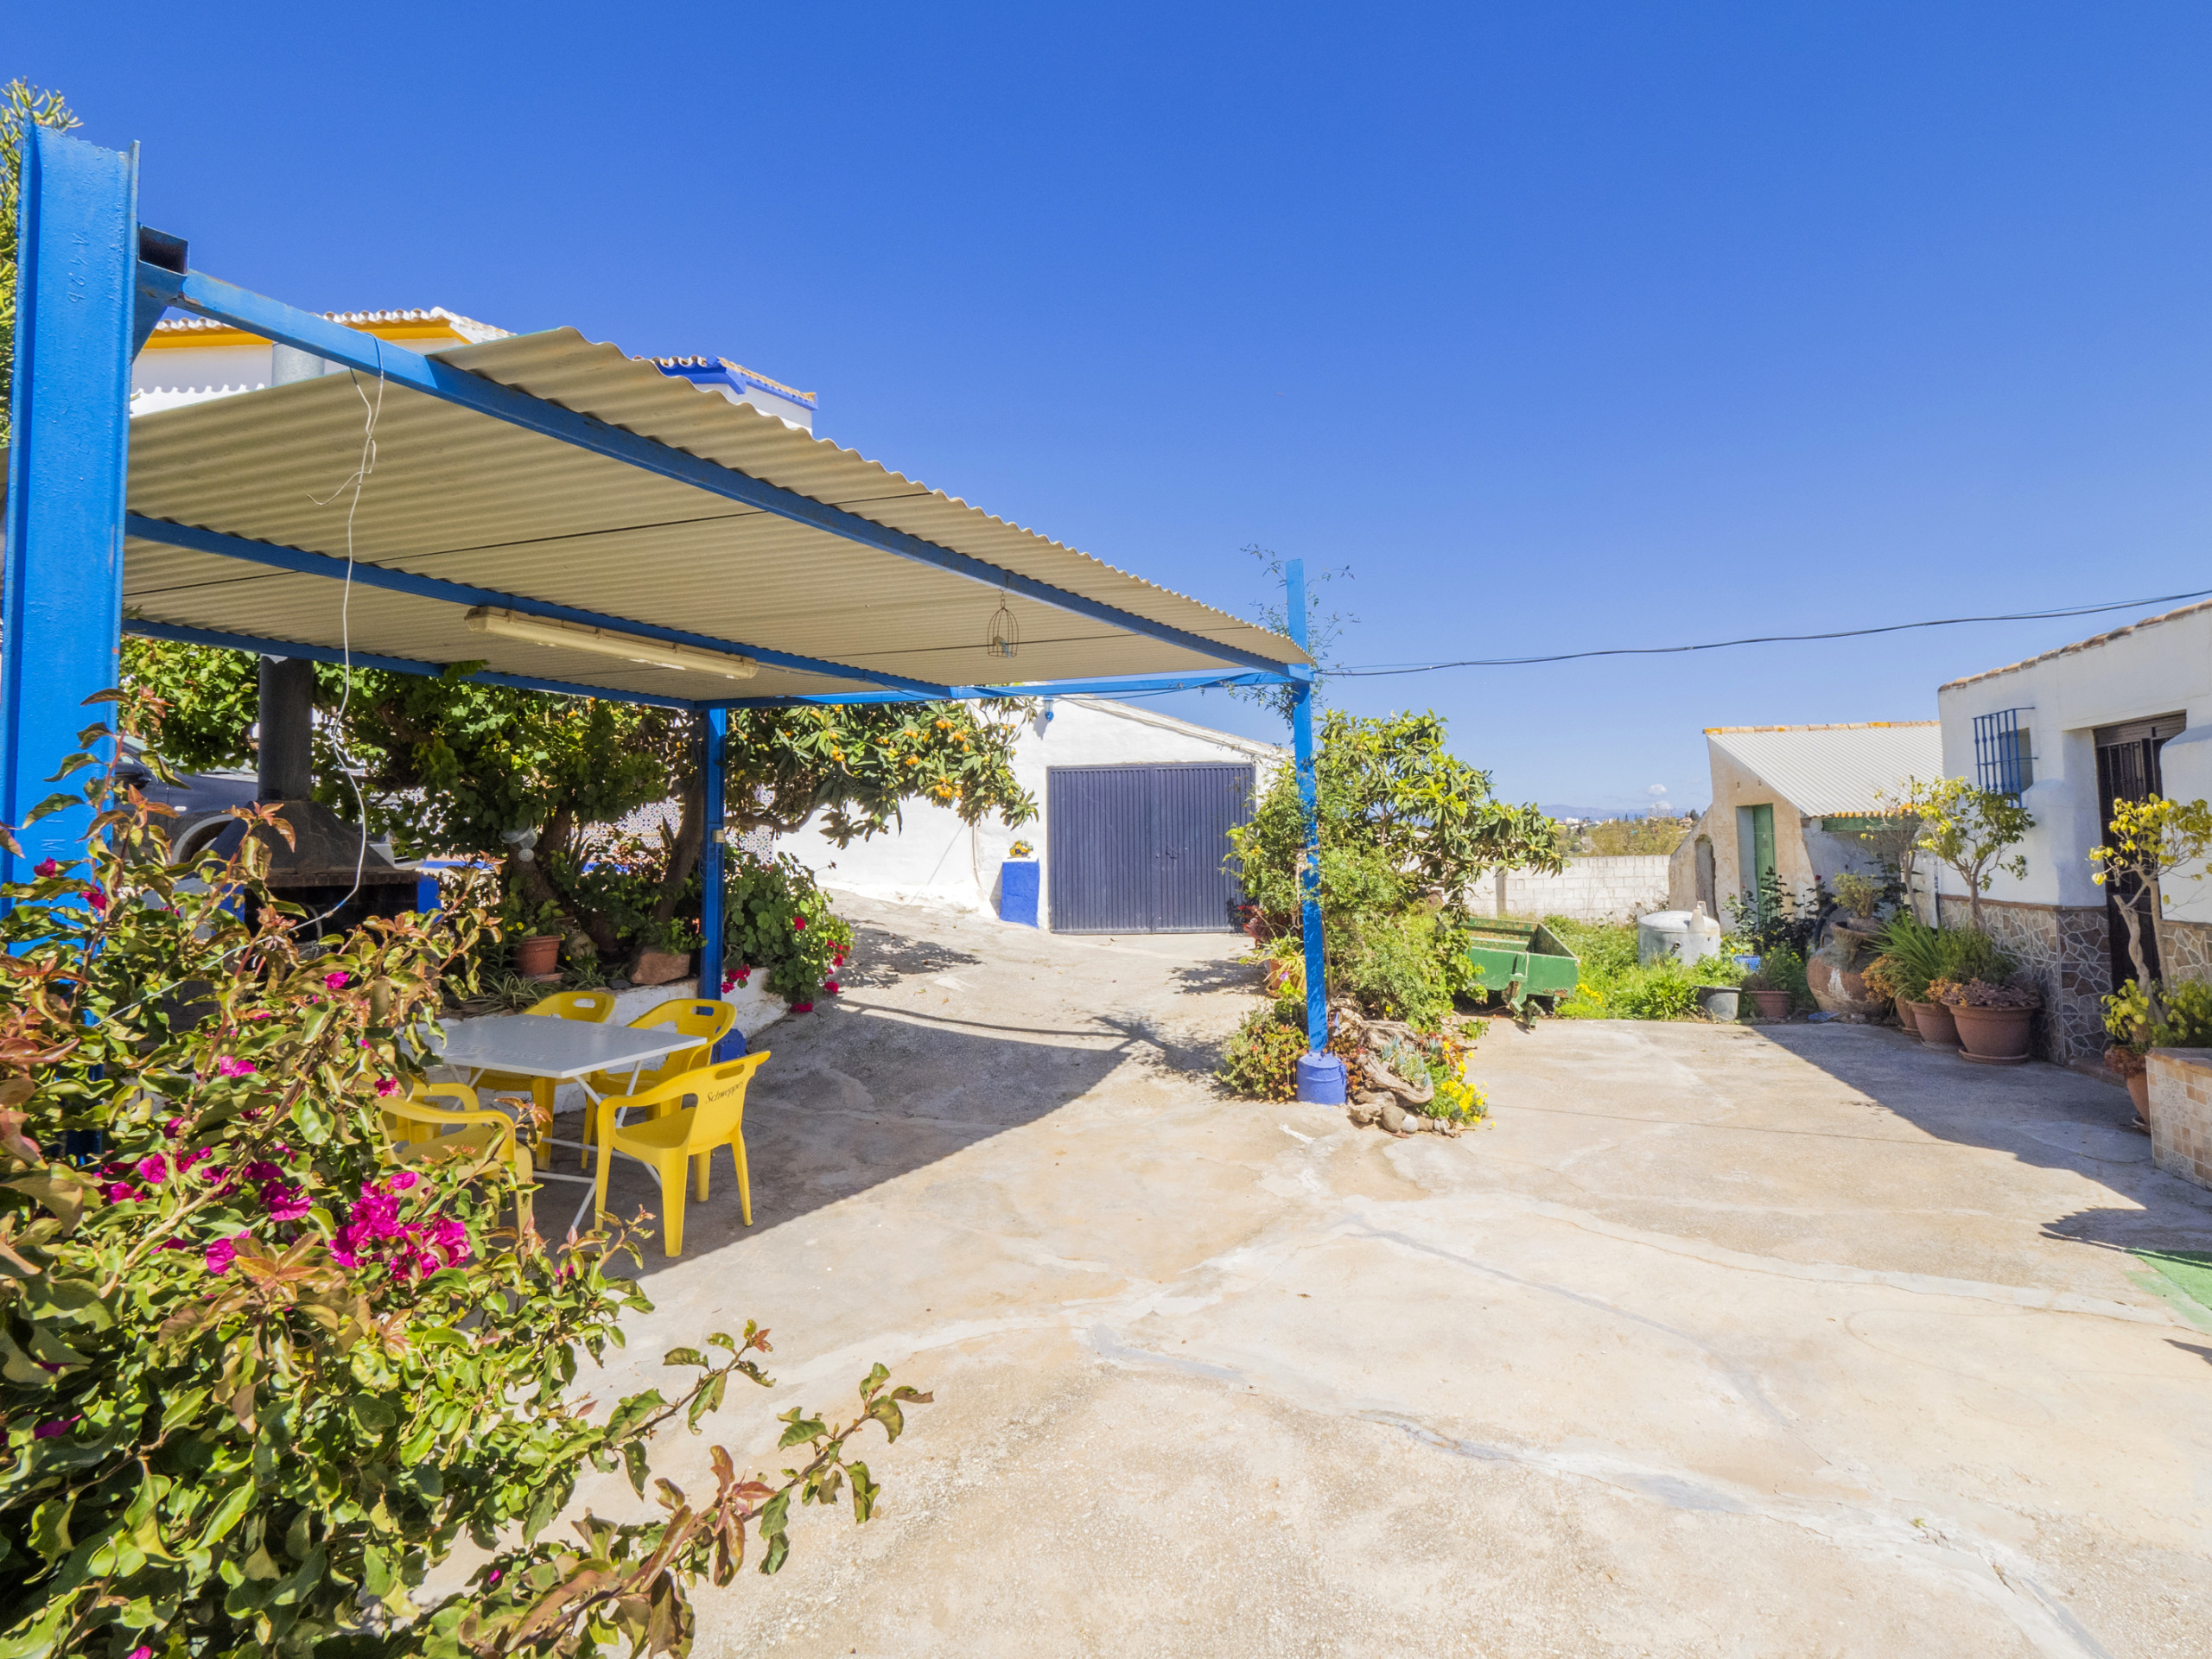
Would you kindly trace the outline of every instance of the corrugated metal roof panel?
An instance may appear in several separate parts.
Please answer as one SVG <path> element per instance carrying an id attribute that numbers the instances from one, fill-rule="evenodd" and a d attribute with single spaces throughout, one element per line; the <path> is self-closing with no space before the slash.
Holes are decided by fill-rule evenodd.
<path id="1" fill-rule="evenodd" d="M 1870 813 L 1878 809 L 1882 797 L 1897 798 L 1907 778 L 1931 780 L 1944 775 L 1940 721 L 1788 727 L 1707 728 L 1708 741 L 1769 784 L 1803 817 Z"/>
<path id="2" fill-rule="evenodd" d="M 746 644 L 941 682 L 1033 680 L 1222 668 L 1216 658 L 1020 596 L 1006 596 L 1023 644 L 1011 663 L 983 651 L 999 588 L 868 547 L 406 390 L 337 373 L 138 417 L 130 432 L 130 510 L 147 517 L 342 557 L 347 552 L 348 478 L 360 460 L 365 416 L 378 397 L 375 464 L 352 518 L 352 550 L 359 560 Z M 566 330 L 444 350 L 440 359 L 693 454 L 1078 595 L 1288 664 L 1307 660 L 1291 641 L 989 515 L 847 450 Z M 126 546 L 125 605 L 133 614 L 184 626 L 339 645 L 338 583 L 133 539 Z M 484 660 L 499 671 L 684 697 L 731 696 L 730 683 L 467 632 L 461 607 L 355 588 L 351 618 L 355 650 L 433 661 Z M 859 688 L 862 683 L 765 668 L 735 694 L 767 696 Z"/>

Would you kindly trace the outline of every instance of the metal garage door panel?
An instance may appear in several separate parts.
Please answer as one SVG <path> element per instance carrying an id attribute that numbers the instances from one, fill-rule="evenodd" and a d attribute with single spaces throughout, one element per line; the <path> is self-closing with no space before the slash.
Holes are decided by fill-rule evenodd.
<path id="1" fill-rule="evenodd" d="M 1148 767 L 1052 768 L 1047 776 L 1049 918 L 1052 931 L 1065 932 L 1148 931 L 1152 906 L 1154 789 Z"/>
<path id="2" fill-rule="evenodd" d="M 1065 932 L 1232 931 L 1242 887 L 1234 872 L 1224 868 L 1229 830 L 1249 820 L 1255 778 L 1250 766 L 1187 764 L 1052 768 L 1047 781 L 1047 877 L 1052 930 Z"/>
<path id="3" fill-rule="evenodd" d="M 1233 907 L 1242 896 L 1237 877 L 1224 865 L 1229 851 L 1228 831 L 1249 820 L 1254 771 L 1249 766 L 1179 765 L 1154 768 L 1160 792 L 1159 857 L 1153 927 L 1156 931 L 1226 931 L 1235 927 Z"/>

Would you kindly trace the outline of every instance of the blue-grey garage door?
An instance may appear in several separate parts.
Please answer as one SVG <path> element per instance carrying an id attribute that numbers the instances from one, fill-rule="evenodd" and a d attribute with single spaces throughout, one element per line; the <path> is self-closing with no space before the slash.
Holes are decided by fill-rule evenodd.
<path id="1" fill-rule="evenodd" d="M 1242 889 L 1233 869 L 1226 868 L 1228 831 L 1250 817 L 1255 773 L 1249 765 L 1183 764 L 1051 768 L 1047 785 L 1047 865 L 1051 928 L 1062 932 L 1233 931 Z"/>

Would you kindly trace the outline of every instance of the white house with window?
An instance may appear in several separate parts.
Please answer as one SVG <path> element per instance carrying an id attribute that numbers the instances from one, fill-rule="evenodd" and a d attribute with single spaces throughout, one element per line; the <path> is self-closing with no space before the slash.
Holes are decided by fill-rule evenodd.
<path id="1" fill-rule="evenodd" d="M 1938 690 L 1945 772 L 2018 798 L 2036 823 L 2021 849 L 2028 862 L 2024 878 L 1998 874 L 1983 901 L 1984 924 L 2040 982 L 2048 1014 L 2040 1039 L 2044 1057 L 2063 1062 L 2094 1058 L 2105 1045 L 2099 999 L 2133 974 L 2119 905 L 2133 901 L 2147 918 L 2144 895 L 2112 893 L 2094 884 L 2088 853 L 2101 842 L 2115 800 L 2157 795 L 2185 800 L 2212 797 L 2212 601 L 2183 607 L 2025 660 L 1947 683 Z M 2175 961 L 2152 967 L 2166 977 L 2212 978 L 2212 886 L 2184 879 L 2169 885 L 2166 940 Z M 1961 919 L 1968 899 L 1962 880 L 1947 871 L 1939 877 L 1943 918 Z"/>

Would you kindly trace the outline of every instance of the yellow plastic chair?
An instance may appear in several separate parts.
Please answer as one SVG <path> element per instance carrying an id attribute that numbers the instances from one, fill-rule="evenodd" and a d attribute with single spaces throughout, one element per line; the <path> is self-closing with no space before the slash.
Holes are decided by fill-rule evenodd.
<path id="1" fill-rule="evenodd" d="M 603 1216 L 612 1157 L 617 1151 L 653 1166 L 661 1182 L 665 1254 L 671 1259 L 681 1255 L 685 1205 L 684 1176 L 687 1162 L 692 1166 L 695 1195 L 702 1202 L 708 1197 L 711 1157 L 715 1147 L 727 1143 L 732 1151 L 739 1188 L 742 1224 L 751 1226 L 748 1165 L 742 1132 L 743 1109 L 749 1080 L 771 1054 L 761 1050 L 736 1059 L 679 1075 L 640 1095 L 611 1096 L 601 1102 L 594 1209 Z M 645 1122 L 617 1126 L 616 1115 L 624 1109 L 656 1109 Z M 697 1097 L 696 1105 L 683 1108 L 677 1103 L 687 1095 Z"/>
<path id="2" fill-rule="evenodd" d="M 704 998 L 683 998 L 663 1002 L 629 1023 L 633 1030 L 671 1026 L 679 1034 L 699 1040 L 639 1069 L 633 1080 L 628 1071 L 597 1071 L 586 1079 L 591 1093 L 605 1097 L 626 1091 L 641 1098 L 671 1079 L 710 1064 L 713 1048 L 734 1029 L 736 1009 L 730 1002 Z M 588 1166 L 597 1115 L 588 1117 L 582 1162 Z M 652 1116 L 674 1107 L 672 1103 L 653 1109 Z"/>
<path id="3" fill-rule="evenodd" d="M 528 1187 L 534 1179 L 530 1147 L 518 1134 L 515 1122 L 502 1111 L 481 1109 L 475 1089 L 459 1084 L 424 1084 L 417 1081 L 406 1096 L 382 1103 L 381 1109 L 396 1160 L 402 1164 L 422 1164 L 459 1157 L 480 1158 L 488 1154 L 512 1165 L 518 1187 Z M 531 1217 L 527 1195 L 518 1196 L 519 1220 L 525 1230 Z M 441 1107 L 431 1103 L 442 1097 L 457 1103 L 456 1107 Z"/>
<path id="4" fill-rule="evenodd" d="M 561 991 L 547 995 L 525 1012 L 524 1017 L 547 1017 L 601 1024 L 609 1020 L 616 1007 L 616 993 L 604 989 Z M 478 1076 L 474 1085 L 479 1089 L 528 1092 L 542 1114 L 551 1114 L 556 1083 L 552 1079 L 513 1073 L 492 1072 Z"/>

